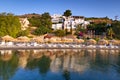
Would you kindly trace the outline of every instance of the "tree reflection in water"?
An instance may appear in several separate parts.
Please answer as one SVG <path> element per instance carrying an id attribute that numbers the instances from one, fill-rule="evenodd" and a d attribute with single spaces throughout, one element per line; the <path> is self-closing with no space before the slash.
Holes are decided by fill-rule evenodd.
<path id="1" fill-rule="evenodd" d="M 110 78 L 115 78 L 115 80 L 119 80 L 120 78 L 119 76 L 112 77 L 108 75 L 118 74 L 116 75 L 119 75 L 120 73 L 120 53 L 115 51 L 96 50 L 58 50 L 52 51 L 54 50 L 35 50 L 34 53 L 31 49 L 31 51 L 22 51 L 24 52 L 18 51 L 12 51 L 12 56 L 5 61 L 4 60 L 2 55 L 0 55 L 0 80 L 12 80 L 11 77 L 14 77 L 13 80 L 15 79 L 17 80 L 20 76 L 21 78 L 21 73 L 17 72 L 22 70 L 20 68 L 23 70 L 22 74 L 23 78 L 20 80 L 35 80 L 37 75 L 38 80 L 44 79 L 47 80 L 88 80 L 90 77 L 90 80 L 98 80 L 100 75 L 104 76 L 101 78 L 104 78 L 101 80 L 114 80 Z M 22 64 L 20 66 L 19 62 L 23 63 L 24 59 L 23 61 L 24 58 L 26 63 L 25 67 L 21 67 L 21 66 Z M 26 74 L 29 78 L 26 78 Z M 15 75 L 20 75 L 19 77 Z M 30 79 L 31 77 L 33 79 Z M 113 52 L 115 53 L 110 53 Z M 91 75 L 92 72 L 92 77 Z M 86 77 L 87 74 L 87 79 Z M 21 61 L 19 60 L 23 60 Z M 114 73 L 113 71 L 114 69 Z M 77 78 L 76 76 L 77 74 Z M 104 75 L 103 74 L 104 72 Z"/>
<path id="2" fill-rule="evenodd" d="M 39 58 L 35 59 L 37 58 L 29 60 L 27 64 L 27 68 L 30 69 L 32 69 L 39 68 L 39 72 L 42 74 L 47 74 L 45 73 L 49 70 L 51 61 L 50 57 L 44 55 L 40 58 Z"/>
<path id="3" fill-rule="evenodd" d="M 1 79 L 0 80 L 2 79 L 3 80 L 9 80 L 15 73 L 17 69 L 18 65 L 18 57 L 14 54 L 16 54 L 16 51 L 14 51 L 11 53 L 12 57 L 10 60 L 6 61 L 1 60 L 2 55 L 0 55 L 0 73 Z M 8 53 L 3 53 L 6 54 Z"/>
<path id="4" fill-rule="evenodd" d="M 66 80 L 70 80 L 70 72 L 68 70 L 64 70 L 63 72 L 63 76 L 65 79 Z"/>
<path id="5" fill-rule="evenodd" d="M 39 70 L 41 74 L 45 74 L 49 69 L 51 60 L 50 59 L 50 58 L 46 56 L 42 56 L 40 59 L 38 64 Z"/>

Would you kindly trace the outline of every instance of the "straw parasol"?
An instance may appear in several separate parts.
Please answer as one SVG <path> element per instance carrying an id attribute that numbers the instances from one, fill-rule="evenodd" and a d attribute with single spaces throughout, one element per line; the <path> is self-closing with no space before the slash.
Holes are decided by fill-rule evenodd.
<path id="1" fill-rule="evenodd" d="M 44 42 L 44 41 L 43 37 L 36 37 L 32 39 L 34 41 L 39 43 L 40 41 L 40 43 Z"/>
<path id="2" fill-rule="evenodd" d="M 31 40 L 26 36 L 21 36 L 16 39 L 20 42 L 29 42 Z"/>
<path id="3" fill-rule="evenodd" d="M 105 45 L 103 44 L 108 44 L 108 41 L 104 39 L 102 39 L 98 41 L 98 44 Z"/>
<path id="4" fill-rule="evenodd" d="M 7 35 L 0 38 L 4 41 L 14 41 L 14 38 L 8 35 Z"/>
<path id="5" fill-rule="evenodd" d="M 74 40 L 69 38 L 65 41 L 67 41 L 67 43 L 72 43 L 73 41 Z"/>
<path id="6" fill-rule="evenodd" d="M 55 43 L 59 42 L 59 37 L 53 36 L 53 37 L 49 39 L 49 41 Z"/>
<path id="7" fill-rule="evenodd" d="M 115 44 L 119 44 L 119 42 L 118 41 L 113 39 L 114 40 L 109 40 L 109 43 Z"/>
<path id="8" fill-rule="evenodd" d="M 87 44 L 96 44 L 96 40 L 92 39 L 88 39 L 90 40 L 87 40 Z"/>
<path id="9" fill-rule="evenodd" d="M 74 41 L 77 43 L 84 43 L 84 40 L 82 39 L 75 39 Z"/>

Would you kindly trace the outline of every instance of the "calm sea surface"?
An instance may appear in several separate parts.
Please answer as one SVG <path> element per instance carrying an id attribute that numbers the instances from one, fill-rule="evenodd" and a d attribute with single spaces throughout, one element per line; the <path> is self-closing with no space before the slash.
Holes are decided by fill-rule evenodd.
<path id="1" fill-rule="evenodd" d="M 9 50 L 0 50 L 0 80 L 120 80 L 120 51 L 118 50 L 81 50 L 63 49 L 59 50 L 51 49 L 51 50 L 46 49 L 42 50 L 13 50 L 15 51 Z"/>

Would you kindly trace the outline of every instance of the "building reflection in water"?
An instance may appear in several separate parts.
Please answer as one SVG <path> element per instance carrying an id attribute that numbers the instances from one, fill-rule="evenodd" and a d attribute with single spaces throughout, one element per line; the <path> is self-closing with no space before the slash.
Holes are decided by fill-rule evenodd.
<path id="1" fill-rule="evenodd" d="M 58 50 L 54 49 L 52 50 L 46 49 L 42 50 L 20 50 L 16 51 L 6 50 L 0 50 L 0 60 L 3 61 L 8 61 L 12 60 L 13 57 L 11 56 L 15 56 L 16 58 L 14 60 L 17 60 L 16 57 L 17 59 L 18 57 L 18 66 L 15 67 L 19 67 L 24 68 L 22 69 L 29 67 L 26 65 L 30 64 L 30 66 L 32 65 L 36 65 L 32 68 L 36 68 L 39 66 L 35 66 L 39 64 L 39 60 L 44 56 L 49 57 L 49 58 L 51 61 L 50 60 L 50 64 L 49 68 L 51 72 L 56 73 L 62 71 L 71 71 L 80 73 L 84 73 L 86 71 L 90 69 L 99 69 L 95 67 L 105 67 L 115 63 L 118 64 L 120 61 L 119 56 L 120 58 L 119 53 L 120 55 L 119 50 L 83 50 L 79 49 L 81 50 L 63 49 Z M 31 64 L 31 61 L 38 61 L 36 62 L 32 62 Z M 15 65 L 17 64 L 16 62 Z M 1 64 L 0 66 L 2 66 Z"/>
<path id="2" fill-rule="evenodd" d="M 0 50 L 1 55 L 1 59 L 4 61 L 9 61 L 12 57 L 12 51 L 10 50 Z"/>
<path id="3" fill-rule="evenodd" d="M 30 52 L 26 50 L 18 50 L 19 63 L 18 61 L 19 68 L 20 67 L 25 68 L 27 64 Z"/>

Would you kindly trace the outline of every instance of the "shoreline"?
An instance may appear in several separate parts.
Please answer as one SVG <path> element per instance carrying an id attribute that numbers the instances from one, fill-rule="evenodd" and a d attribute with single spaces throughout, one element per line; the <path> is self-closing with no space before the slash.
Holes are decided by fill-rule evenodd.
<path id="1" fill-rule="evenodd" d="M 96 47 L 86 47 L 88 46 L 82 47 L 47 47 L 43 46 L 45 47 L 37 46 L 0 46 L 0 50 L 23 50 L 36 49 L 34 50 L 43 49 L 59 49 L 57 50 L 62 49 L 79 49 L 77 50 L 82 49 L 84 49 L 93 50 L 91 49 L 96 50 L 120 50 L 120 46 L 119 48 L 108 48 L 102 47 L 104 48 Z"/>

